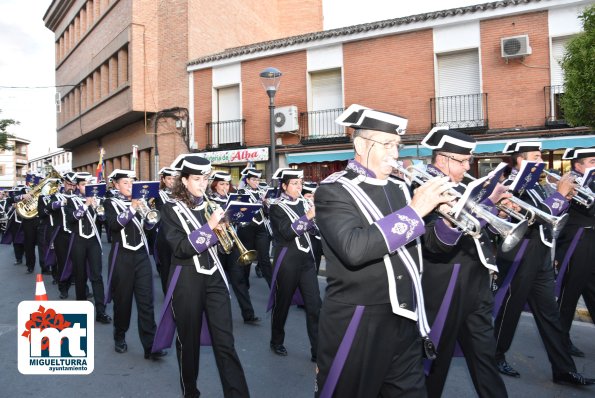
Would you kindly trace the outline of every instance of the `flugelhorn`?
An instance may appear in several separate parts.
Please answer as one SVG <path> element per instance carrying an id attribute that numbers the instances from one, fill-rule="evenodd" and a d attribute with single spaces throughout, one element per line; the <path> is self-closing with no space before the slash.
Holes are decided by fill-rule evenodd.
<path id="1" fill-rule="evenodd" d="M 504 240 L 502 244 L 502 249 L 505 253 L 516 246 L 523 237 L 528 227 L 526 221 L 514 224 L 500 218 L 495 215 L 484 205 L 475 202 L 469 198 L 457 218 L 453 214 L 437 209 L 435 211 L 465 233 L 475 238 L 479 238 L 482 232 L 481 222 L 476 218 L 478 217 L 489 223 L 498 233 Z M 392 165 L 395 170 L 403 174 L 402 175 L 421 186 L 434 176 L 413 166 L 405 168 L 394 161 Z M 450 188 L 448 193 L 453 196 L 461 198 L 460 193 Z"/>
<path id="2" fill-rule="evenodd" d="M 148 223 L 153 225 L 159 222 L 160 218 L 160 212 L 156 209 L 150 208 L 145 198 L 142 198 L 138 199 L 138 206 L 136 210 L 140 213 L 141 217 Z"/>
<path id="3" fill-rule="evenodd" d="M 588 187 L 584 187 L 577 185 L 575 189 L 576 193 L 572 198 L 572 200 L 581 205 L 587 207 L 585 208 L 590 208 L 595 202 L 595 194 Z M 547 177 L 551 177 L 558 181 L 562 178 L 559 175 L 543 170 Z M 556 183 L 551 183 L 546 181 L 551 187 L 556 187 Z"/>
<path id="4" fill-rule="evenodd" d="M 524 214 L 520 213 L 501 204 L 496 204 L 496 207 L 512 217 L 520 221 L 526 220 L 528 225 L 531 225 L 537 221 L 539 221 L 547 226 L 550 231 L 551 231 L 553 238 L 557 238 L 568 220 L 568 213 L 561 216 L 554 216 L 545 212 L 538 208 L 526 202 L 521 200 L 513 195 L 508 200 L 519 207 L 525 212 Z M 474 177 L 466 173 L 464 176 L 474 181 Z"/>
<path id="5" fill-rule="evenodd" d="M 233 250 L 234 245 L 237 247 L 240 254 L 238 260 L 237 259 L 238 264 L 246 266 L 250 264 L 257 259 L 257 252 L 254 250 L 247 250 L 237 235 L 234 227 L 225 220 L 221 220 L 221 229 L 215 229 L 214 231 L 217 236 L 223 250 L 226 254 L 230 254 Z M 208 221 L 214 211 L 220 208 L 219 204 L 215 203 L 210 200 L 203 190 L 203 197 L 207 205 L 205 211 L 205 217 Z"/>

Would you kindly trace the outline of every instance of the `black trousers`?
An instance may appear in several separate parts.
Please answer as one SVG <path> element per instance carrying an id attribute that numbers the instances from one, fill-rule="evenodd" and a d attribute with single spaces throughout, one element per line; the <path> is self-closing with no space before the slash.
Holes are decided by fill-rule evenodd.
<path id="1" fill-rule="evenodd" d="M 228 280 L 231 285 L 239 305 L 243 319 L 246 320 L 254 317 L 254 311 L 249 292 L 249 278 L 251 267 L 251 265 L 243 266 L 238 264 L 237 260 L 239 256 L 239 251 L 234 245 L 234 248 L 230 254 L 227 254 L 219 252 L 219 258 L 226 272 Z"/>
<path id="2" fill-rule="evenodd" d="M 102 277 L 102 258 L 101 247 L 95 236 L 88 239 L 82 238 L 78 234 L 74 236 L 74 241 L 71 253 L 71 257 L 73 262 L 73 271 L 75 284 L 76 300 L 86 300 L 87 292 L 87 277 L 91 281 L 96 313 L 99 314 L 105 313 L 104 294 L 104 285 Z M 87 266 L 91 274 L 87 275 Z"/>
<path id="3" fill-rule="evenodd" d="M 393 314 L 390 304 L 379 304 L 365 307 L 361 320 L 341 374 L 338 380 L 333 396 L 339 398 L 346 397 L 355 398 L 388 397 L 422 398 L 427 396 L 422 360 L 422 346 L 416 322 Z M 327 379 L 330 368 L 353 315 L 356 306 L 325 299 L 320 313 L 319 342 L 315 393 L 318 398 Z"/>
<path id="4" fill-rule="evenodd" d="M 212 275 L 198 274 L 193 266 L 183 266 L 173 294 L 171 303 L 177 328 L 176 348 L 180 374 L 181 388 L 185 397 L 198 397 L 199 393 L 196 384 L 199 372 L 200 340 L 203 313 L 205 313 L 212 342 L 212 346 L 222 385 L 224 397 L 249 397 L 248 388 L 242 367 L 234 346 L 230 300 L 227 288 L 219 272 Z"/>
<path id="5" fill-rule="evenodd" d="M 154 316 L 153 295 L 152 267 L 147 253 L 144 248 L 134 251 L 125 249 L 118 245 L 118 249 L 113 271 L 111 286 L 114 316 L 114 339 L 119 340 L 125 339 L 125 333 L 129 330 L 133 295 L 136 302 L 138 317 L 138 329 L 141 342 L 145 352 L 150 352 L 153 343 L 156 327 Z M 114 244 L 109 256 L 111 265 L 116 245 Z"/>
<path id="6" fill-rule="evenodd" d="M 576 367 L 568 351 L 568 342 L 564 337 L 560 321 L 560 317 L 554 291 L 554 272 L 550 254 L 550 249 L 541 242 L 538 235 L 532 234 L 531 238 L 506 295 L 499 313 L 495 319 L 494 330 L 497 344 L 496 351 L 496 360 L 503 360 L 512 343 L 521 313 L 527 302 L 533 314 L 541 338 L 546 350 L 553 372 L 565 372 L 576 371 Z M 498 259 L 498 266 L 502 262 L 505 269 L 509 269 L 508 260 Z M 499 280 L 503 280 L 506 276 L 501 274 Z"/>
<path id="7" fill-rule="evenodd" d="M 492 323 L 493 297 L 490 287 L 490 278 L 488 270 L 477 260 L 467 257 L 461 265 L 446 320 L 439 341 L 434 341 L 437 345 L 438 356 L 432 363 L 429 374 L 426 378 L 426 385 L 429 397 L 440 397 L 443 391 L 456 345 L 458 340 L 463 351 L 469 372 L 478 396 L 499 398 L 508 396 L 506 387 L 496 366 L 495 355 L 496 345 Z M 435 321 L 452 273 L 453 265 L 447 264 L 426 264 L 422 282 L 428 318 L 431 326 Z"/>
<path id="8" fill-rule="evenodd" d="M 31 219 L 22 219 L 22 226 L 24 234 L 24 244 L 26 265 L 29 270 L 34 270 L 36 262 L 35 248 L 37 244 L 37 231 L 39 223 L 39 219 L 40 218 L 36 217 Z"/>
<path id="9" fill-rule="evenodd" d="M 568 265 L 567 271 L 564 277 L 561 295 L 559 299 L 560 319 L 563 331 L 566 335 L 566 338 L 570 339 L 569 334 L 579 298 L 582 294 L 585 303 L 592 319 L 595 319 L 595 230 L 591 229 L 585 229 L 582 234 Z M 562 242 L 558 247 L 560 250 L 562 259 L 567 247 L 563 247 Z M 571 236 L 569 241 L 575 236 Z"/>
<path id="10" fill-rule="evenodd" d="M 162 289 L 165 296 L 167 290 L 169 275 L 171 264 L 172 251 L 165 237 L 165 232 L 161 228 L 157 233 L 155 244 L 155 250 L 157 250 L 157 254 L 156 265 L 161 281 Z"/>
<path id="11" fill-rule="evenodd" d="M 45 256 L 49 247 L 52 231 L 53 230 L 49 222 L 44 221 L 40 221 L 38 228 L 37 238 L 38 248 L 39 262 L 42 270 L 47 270 L 51 269 L 54 264 L 47 264 Z"/>
<path id="12" fill-rule="evenodd" d="M 54 244 L 54 248 L 56 256 L 57 265 L 56 270 L 56 275 L 58 282 L 58 288 L 61 293 L 67 294 L 71 284 L 72 276 L 65 281 L 60 281 L 60 279 L 64 269 L 68 255 L 68 251 L 71 237 L 70 233 L 65 232 L 61 229 L 58 233 L 55 239 Z"/>
<path id="13" fill-rule="evenodd" d="M 24 254 L 25 251 L 24 244 L 20 243 L 13 243 L 13 249 L 15 257 L 15 260 L 18 262 L 22 262 L 22 261 Z"/>
<path id="14" fill-rule="evenodd" d="M 294 244 L 287 250 L 277 273 L 274 301 L 271 318 L 271 343 L 277 345 L 284 343 L 285 335 L 284 328 L 294 293 L 298 287 L 304 300 L 307 331 L 311 346 L 311 355 L 316 356 L 318 341 L 318 327 L 321 303 L 318 281 L 313 257 L 311 253 L 302 252 L 296 248 Z M 283 247 L 275 247 L 275 264 L 283 248 Z"/>
<path id="15" fill-rule="evenodd" d="M 269 286 L 271 286 L 272 274 L 272 268 L 270 258 L 270 250 L 271 238 L 264 224 L 258 225 L 254 223 L 249 223 L 247 226 L 239 227 L 237 231 L 238 236 L 244 245 L 248 250 L 257 250 L 258 260 L 257 265 L 260 269 L 264 278 Z"/>

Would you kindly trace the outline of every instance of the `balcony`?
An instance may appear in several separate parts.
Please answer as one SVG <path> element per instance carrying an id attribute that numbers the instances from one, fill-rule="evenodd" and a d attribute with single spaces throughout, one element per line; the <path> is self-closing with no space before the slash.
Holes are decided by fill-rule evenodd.
<path id="1" fill-rule="evenodd" d="M 483 131 L 488 129 L 488 112 L 487 93 L 476 94 L 460 95 L 430 98 L 431 122 L 432 127 L 441 126 L 447 126 L 450 128 L 475 131 L 479 130 Z"/>
<path id="2" fill-rule="evenodd" d="M 207 149 L 228 149 L 245 147 L 245 144 L 243 135 L 246 119 L 236 119 L 238 120 L 232 120 L 206 123 L 207 131 Z"/>
<path id="3" fill-rule="evenodd" d="M 344 127 L 340 126 L 335 123 L 335 119 L 344 111 L 344 108 L 336 108 L 334 109 L 321 110 L 306 112 L 301 112 L 299 116 L 299 128 L 300 142 L 304 145 L 329 144 L 344 143 L 349 142 L 349 138 L 345 133 Z"/>
<path id="4" fill-rule="evenodd" d="M 545 86 L 544 89 L 545 117 L 545 125 L 551 127 L 569 127 L 564 118 L 564 112 L 561 105 L 561 99 L 564 94 L 564 87 L 561 85 L 556 85 L 554 86 Z"/>

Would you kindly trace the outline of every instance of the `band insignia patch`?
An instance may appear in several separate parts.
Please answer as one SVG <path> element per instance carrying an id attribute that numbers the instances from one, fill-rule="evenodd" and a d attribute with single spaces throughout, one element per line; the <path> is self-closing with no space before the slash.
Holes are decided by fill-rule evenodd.
<path id="1" fill-rule="evenodd" d="M 396 233 L 397 234 L 402 235 L 406 232 L 408 228 L 406 224 L 402 222 L 396 222 L 391 230 L 392 233 Z"/>
<path id="2" fill-rule="evenodd" d="M 199 234 L 200 235 L 196 240 L 196 244 L 209 246 L 211 238 L 211 234 L 206 233 L 202 231 L 200 231 Z"/>
<path id="3" fill-rule="evenodd" d="M 419 221 L 408 217 L 408 216 L 400 214 L 396 215 L 401 221 L 405 222 L 410 225 L 409 226 L 408 231 L 407 229 L 406 239 L 410 239 L 410 238 L 413 234 L 415 229 L 419 223 Z"/>

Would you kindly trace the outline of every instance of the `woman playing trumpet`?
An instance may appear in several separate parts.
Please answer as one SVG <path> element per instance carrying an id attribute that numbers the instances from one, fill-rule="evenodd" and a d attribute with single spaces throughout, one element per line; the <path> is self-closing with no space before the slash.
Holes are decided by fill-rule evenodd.
<path id="1" fill-rule="evenodd" d="M 255 315 L 249 292 L 250 283 L 249 282 L 249 277 L 251 269 L 251 264 L 246 265 L 242 265 L 238 263 L 240 252 L 235 244 L 231 253 L 226 253 L 221 250 L 218 251 L 219 258 L 229 278 L 237 300 L 240 307 L 243 320 L 247 324 L 255 324 L 260 322 L 260 318 Z M 212 180 L 210 185 L 211 193 L 211 199 L 222 207 L 225 207 L 229 198 L 229 194 L 231 175 L 228 173 L 217 171 L 211 176 Z"/>
<path id="2" fill-rule="evenodd" d="M 298 287 L 301 294 L 306 312 L 306 322 L 311 348 L 311 361 L 316 362 L 318 335 L 318 321 L 321 303 L 318 283 L 310 235 L 308 231 L 314 228 L 313 219 L 315 215 L 315 209 L 313 204 L 306 213 L 303 201 L 300 197 L 302 189 L 302 171 L 298 170 L 286 169 L 280 174 L 281 192 L 277 200 L 270 205 L 270 218 L 273 231 L 274 247 L 274 267 L 269 305 L 272 310 L 272 326 L 270 346 L 274 353 L 281 356 L 287 356 L 287 351 L 284 345 L 285 332 L 284 328 L 290 305 Z"/>
<path id="3" fill-rule="evenodd" d="M 220 208 L 212 209 L 208 219 L 205 213 L 207 206 L 204 196 L 211 167 L 210 162 L 204 158 L 193 154 L 178 156 L 172 167 L 180 172 L 180 176 L 176 181 L 172 194 L 174 201 L 166 203 L 162 209 L 162 227 L 172 252 L 169 284 L 164 305 L 168 309 L 161 321 L 162 325 L 167 314 L 172 316 L 177 330 L 176 349 L 179 364 L 181 385 L 184 397 L 198 397 L 200 393 L 196 385 L 199 370 L 200 338 L 204 318 L 208 323 L 208 327 L 225 397 L 248 397 L 249 393 L 241 363 L 234 347 L 230 298 L 224 271 L 218 256 L 216 246 L 218 239 L 214 230 L 221 227 L 220 222 L 225 212 Z"/>

